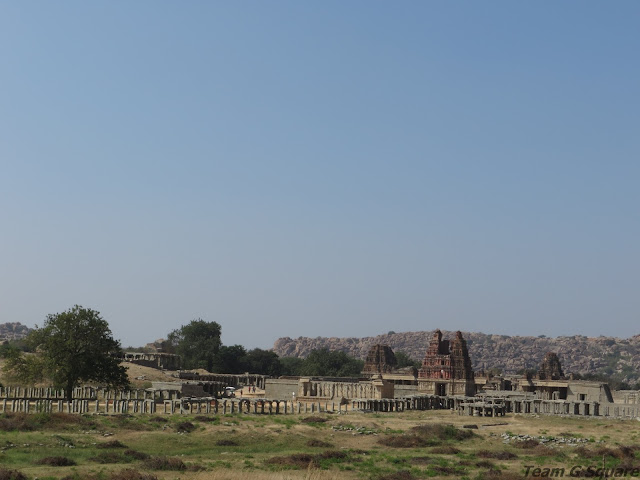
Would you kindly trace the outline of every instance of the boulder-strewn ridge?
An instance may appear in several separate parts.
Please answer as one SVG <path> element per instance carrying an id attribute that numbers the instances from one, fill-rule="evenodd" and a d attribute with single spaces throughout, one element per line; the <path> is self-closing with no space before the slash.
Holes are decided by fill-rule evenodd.
<path id="1" fill-rule="evenodd" d="M 26 337 L 27 335 L 32 329 L 18 322 L 12 323 L 6 323 L 0 324 L 0 341 L 5 340 L 17 340 Z"/>
<path id="2" fill-rule="evenodd" d="M 470 332 L 462 332 L 467 341 L 474 371 L 497 368 L 506 373 L 515 373 L 522 369 L 538 368 L 547 352 L 557 352 L 565 374 L 579 374 L 598 373 L 615 376 L 619 379 L 630 383 L 640 381 L 640 335 L 627 338 L 606 337 L 566 336 L 552 338 L 542 337 L 496 335 Z M 419 360 L 423 358 L 433 331 L 391 333 L 370 337 L 358 338 L 318 337 L 314 338 L 302 337 L 295 339 L 288 337 L 279 338 L 274 344 L 273 350 L 280 356 L 305 357 L 314 349 L 323 348 L 343 351 L 357 358 L 364 359 L 371 346 L 379 343 L 389 345 L 395 352 L 403 351 L 414 359 Z M 453 332 L 443 331 L 443 338 L 452 338 Z"/>

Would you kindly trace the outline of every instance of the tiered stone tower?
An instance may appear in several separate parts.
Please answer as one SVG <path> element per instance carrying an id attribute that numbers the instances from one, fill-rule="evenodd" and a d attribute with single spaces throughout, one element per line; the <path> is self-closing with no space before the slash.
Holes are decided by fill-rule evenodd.
<path id="1" fill-rule="evenodd" d="M 391 348 L 387 345 L 375 344 L 377 345 L 372 346 L 366 358 L 364 368 L 362 373 L 365 375 L 392 373 L 397 365 L 396 358 Z"/>
<path id="2" fill-rule="evenodd" d="M 543 362 L 539 371 L 538 376 L 540 380 L 558 380 L 564 378 L 563 372 L 561 366 L 559 359 L 556 353 L 552 352 L 548 352 L 544 357 Z"/>
<path id="3" fill-rule="evenodd" d="M 430 343 L 418 374 L 418 390 L 422 393 L 438 395 L 464 395 L 471 396 L 475 394 L 474 376 L 466 343 L 460 331 L 456 332 L 456 337 L 452 341 L 442 340 L 442 334 L 441 330 L 436 330 Z"/>

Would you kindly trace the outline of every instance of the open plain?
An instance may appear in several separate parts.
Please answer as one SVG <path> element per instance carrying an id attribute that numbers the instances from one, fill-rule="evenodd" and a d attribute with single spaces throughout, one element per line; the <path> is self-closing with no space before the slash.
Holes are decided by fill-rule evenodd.
<path id="1" fill-rule="evenodd" d="M 459 416 L 448 411 L 326 414 L 281 416 L 259 415 L 128 415 L 8 414 L 1 416 L 0 478 L 133 480 L 174 479 L 366 479 L 406 480 L 421 478 L 519 478 L 546 473 L 569 478 L 571 473 L 585 473 L 588 468 L 624 468 L 630 475 L 640 464 L 640 425 L 637 421 L 514 415 L 496 418 Z"/>

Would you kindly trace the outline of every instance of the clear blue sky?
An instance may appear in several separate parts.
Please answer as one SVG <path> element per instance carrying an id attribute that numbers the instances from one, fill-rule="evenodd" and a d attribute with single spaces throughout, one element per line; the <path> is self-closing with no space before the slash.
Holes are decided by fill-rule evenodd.
<path id="1" fill-rule="evenodd" d="M 639 334 L 640 288 L 640 4 L 636 1 L 492 2 L 272 1 L 215 2 L 211 1 L 14 1 L 0 2 L 0 321 L 42 325 L 45 316 L 78 304 L 100 310 L 123 345 L 143 345 L 198 317 L 222 324 L 224 343 L 267 348 L 280 336 L 361 336 L 442 328 L 505 334 L 619 336 Z"/>

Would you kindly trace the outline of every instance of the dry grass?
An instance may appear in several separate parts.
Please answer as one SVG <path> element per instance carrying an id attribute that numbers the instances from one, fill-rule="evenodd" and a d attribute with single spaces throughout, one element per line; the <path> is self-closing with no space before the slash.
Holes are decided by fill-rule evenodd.
<path id="1" fill-rule="evenodd" d="M 505 460 L 513 460 L 518 458 L 518 455 L 507 451 L 498 451 L 480 450 L 476 452 L 476 456 L 480 458 L 490 459 Z"/>
<path id="2" fill-rule="evenodd" d="M 166 372 L 154 368 L 138 365 L 128 362 L 123 362 L 119 365 L 126 367 L 127 374 L 131 383 L 134 388 L 144 388 L 148 386 L 149 382 L 157 381 L 162 382 L 169 382 L 177 380 L 173 377 L 169 375 L 174 372 Z"/>
<path id="3" fill-rule="evenodd" d="M 471 479 L 522 479 L 522 465 L 544 461 L 554 466 L 580 458 L 578 447 L 549 448 L 534 442 L 519 450 L 520 441 L 504 445 L 500 433 L 558 436 L 560 432 L 574 432 L 574 436 L 604 438 L 603 443 L 586 443 L 587 456 L 605 454 L 611 463 L 635 464 L 640 437 L 635 422 L 551 417 L 508 416 L 499 420 L 507 425 L 479 426 L 473 437 L 458 433 L 470 418 L 453 414 L 447 411 L 372 414 L 320 415 L 325 422 L 302 423 L 308 415 L 267 416 L 260 415 L 206 416 L 216 421 L 196 421 L 194 416 L 143 416 L 141 422 L 135 417 L 70 416 L 78 422 L 65 426 L 60 417 L 45 424 L 59 423 L 60 431 L 53 431 L 47 426 L 42 430 L 22 431 L 14 430 L 4 435 L 15 444 L 1 454 L 8 460 L 3 466 L 16 469 L 29 479 L 70 475 L 73 480 L 89 480 L 100 471 L 101 480 L 112 480 L 110 475 L 120 474 L 124 465 L 109 463 L 96 464 L 88 460 L 89 456 L 115 461 L 116 457 L 100 457 L 110 452 L 120 456 L 121 462 L 132 462 L 129 471 L 153 476 L 139 479 L 176 480 L 245 480 L 379 480 L 381 475 L 398 474 L 408 471 L 422 479 L 428 474 L 440 478 L 453 478 L 463 474 Z M 401 451 L 378 445 L 378 439 L 395 437 L 430 438 L 436 444 L 429 448 L 407 446 Z M 161 455 L 178 459 L 184 466 L 184 470 L 166 470 L 150 468 L 143 462 L 148 453 L 154 459 Z M 48 455 L 63 455 L 77 461 L 78 466 L 53 469 L 49 466 L 34 465 L 32 460 Z M 188 435 L 180 435 L 175 427 L 182 422 L 191 422 L 198 427 Z M 517 453 L 519 459 L 504 462 L 498 453 L 505 450 Z M 120 443 L 130 448 L 118 447 L 102 436 L 105 432 L 113 433 Z M 76 449 L 64 449 L 58 437 L 75 445 Z M 307 454 L 270 464 L 269 459 Z M 205 465 L 207 471 L 193 471 L 188 465 Z M 149 422 L 157 418 L 168 427 L 163 429 Z M 347 458 L 334 457 L 335 453 L 318 454 L 328 448 Z M 352 430 L 333 430 L 336 425 L 353 426 Z M 375 431 L 377 435 L 358 434 L 361 429 Z M 476 453 L 484 451 L 491 452 L 486 459 Z M 95 429 L 85 428 L 92 422 L 98 425 Z M 138 480 L 134 473 L 127 473 L 132 480 Z M 96 448 L 89 455 L 84 448 Z M 404 461 L 390 462 L 392 456 Z M 101 449 L 95 444 L 112 446 Z M 565 452 L 566 460 L 557 458 Z M 45 443 L 37 448 L 36 442 Z"/>

